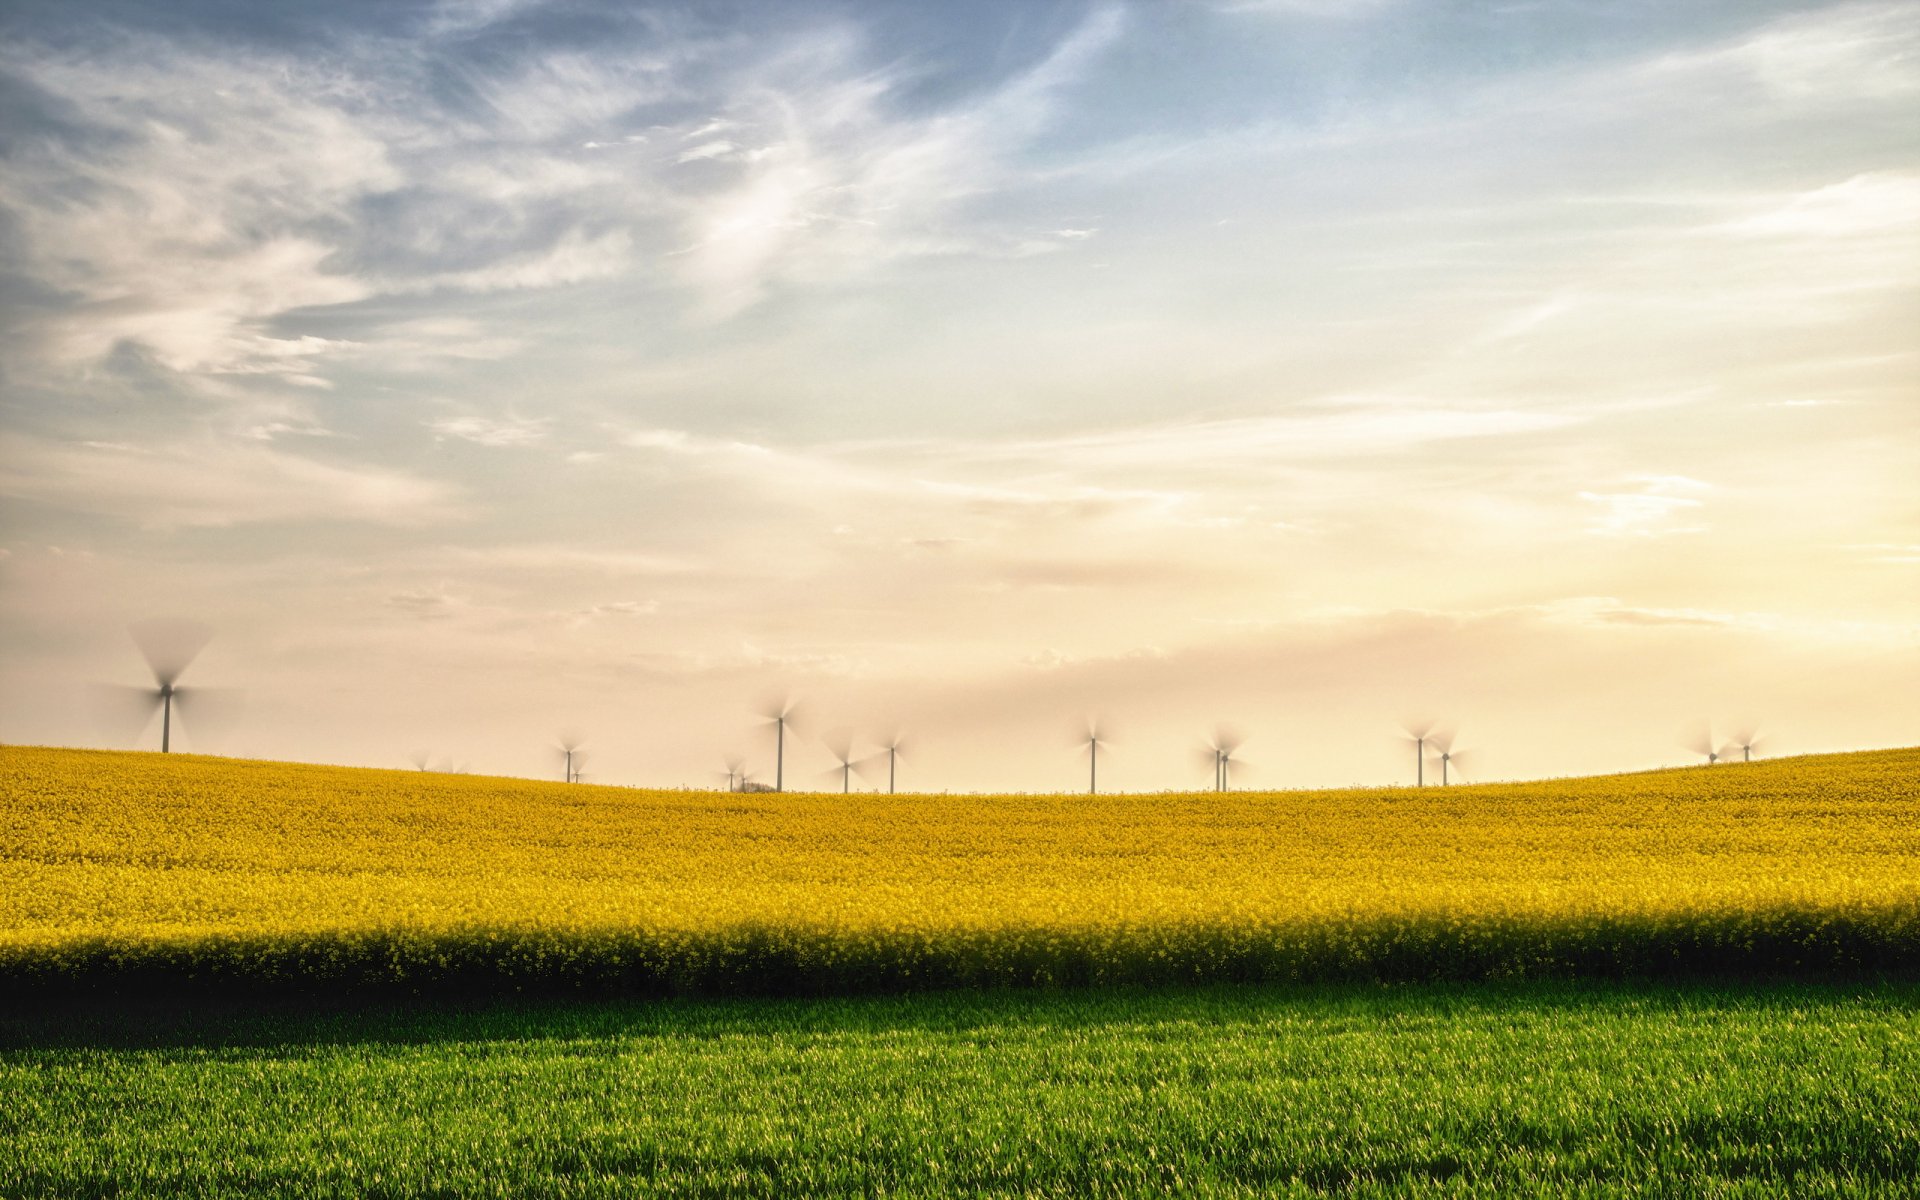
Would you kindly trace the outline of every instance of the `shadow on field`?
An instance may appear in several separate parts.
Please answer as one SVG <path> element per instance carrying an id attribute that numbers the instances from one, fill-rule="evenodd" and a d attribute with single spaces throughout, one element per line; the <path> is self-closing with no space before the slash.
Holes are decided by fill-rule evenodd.
<path id="1" fill-rule="evenodd" d="M 182 1000 L 75 1002 L 56 1010 L 0 1013 L 0 1054 L 56 1048 L 301 1050 L 318 1047 L 659 1039 L 681 1041 L 762 1035 L 821 1039 L 908 1032 L 992 1038 L 996 1035 L 1115 1027 L 1194 1026 L 1311 1029 L 1330 1036 L 1472 1019 L 1535 1022 L 1570 1013 L 1623 1019 L 1867 1008 L 1909 1014 L 1920 1012 L 1920 982 L 1907 977 L 1849 981 L 1739 980 L 1667 982 L 1578 980 L 1456 983 L 1203 986 L 1190 988 L 1002 989 L 833 998 L 487 999 L 472 1004 L 436 999 L 401 1001 Z"/>

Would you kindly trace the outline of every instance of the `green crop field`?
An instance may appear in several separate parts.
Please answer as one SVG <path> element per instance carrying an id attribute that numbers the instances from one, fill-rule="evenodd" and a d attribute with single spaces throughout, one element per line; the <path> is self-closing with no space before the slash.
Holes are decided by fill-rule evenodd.
<path id="1" fill-rule="evenodd" d="M 0 1193 L 10 1197 L 140 1195 L 434 1196 L 1061 1195 L 1162 1194 L 1855 1196 L 1912 1194 L 1920 1177 L 1920 986 L 1534 984 L 959 993 L 880 998 L 687 1000 L 388 1012 L 44 1015 L 0 1022 Z"/>

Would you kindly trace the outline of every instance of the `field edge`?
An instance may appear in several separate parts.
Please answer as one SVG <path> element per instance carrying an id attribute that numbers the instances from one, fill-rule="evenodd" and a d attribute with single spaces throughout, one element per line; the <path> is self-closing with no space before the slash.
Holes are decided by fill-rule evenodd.
<path id="1" fill-rule="evenodd" d="M 509 928 L 340 930 L 276 934 L 217 933 L 173 938 L 92 938 L 0 943 L 0 997 L 16 1004 L 55 1004 L 79 996 L 509 995 L 523 992 L 594 995 L 844 995 L 989 987 L 1165 986 L 1222 983 L 1416 982 L 1521 979 L 1847 978 L 1920 975 L 1920 898 L 1902 902 L 1851 906 L 1780 905 L 1656 914 L 1490 915 L 1452 913 L 1233 925 L 1197 922 L 1115 927 L 1006 927 L 947 930 L 867 929 L 804 924 L 753 924 L 695 930 Z"/>

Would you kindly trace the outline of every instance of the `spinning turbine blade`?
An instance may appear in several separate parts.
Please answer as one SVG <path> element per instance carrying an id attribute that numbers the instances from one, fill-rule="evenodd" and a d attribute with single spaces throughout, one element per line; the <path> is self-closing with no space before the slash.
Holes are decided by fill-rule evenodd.
<path id="1" fill-rule="evenodd" d="M 129 631 L 146 660 L 158 687 L 169 688 L 205 647 L 213 636 L 211 628 L 201 623 L 189 620 L 166 618 L 139 622 L 129 627 Z"/>
<path id="2" fill-rule="evenodd" d="M 244 711 L 245 693 L 243 689 L 196 687 L 175 687 L 173 695 L 175 721 L 184 725 L 192 739 L 192 745 L 202 748 L 211 747 L 227 735 L 239 724 Z"/>
<path id="3" fill-rule="evenodd" d="M 161 708 L 162 699 L 157 689 L 107 684 L 93 684 L 88 687 L 88 707 L 100 734 L 115 745 L 132 745 L 138 742 Z"/>

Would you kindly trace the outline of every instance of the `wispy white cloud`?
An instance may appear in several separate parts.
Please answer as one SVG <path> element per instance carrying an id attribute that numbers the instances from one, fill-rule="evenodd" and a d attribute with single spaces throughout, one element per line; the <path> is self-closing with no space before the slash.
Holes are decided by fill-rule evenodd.
<path id="1" fill-rule="evenodd" d="M 1632 490 L 1603 492 L 1582 491 L 1579 498 L 1599 510 L 1589 528 L 1593 534 L 1610 537 L 1657 537 L 1706 532 L 1708 525 L 1692 519 L 1705 504 L 1704 496 L 1713 489 L 1711 485 L 1683 476 L 1636 476 Z"/>
<path id="2" fill-rule="evenodd" d="M 1208 6 L 1223 13 L 1325 20 L 1355 20 L 1370 17 L 1381 11 L 1399 5 L 1403 0 L 1206 0 Z"/>
<path id="3" fill-rule="evenodd" d="M 474 415 L 440 418 L 427 424 L 439 436 L 459 439 L 490 447 L 516 447 L 532 445 L 544 440 L 548 435 L 550 418 L 524 418 L 515 416 L 491 417 Z"/>
<path id="4" fill-rule="evenodd" d="M 680 430 L 664 429 L 646 429 L 627 432 L 620 439 L 626 446 L 637 449 L 662 452 L 676 456 L 701 458 L 722 457 L 740 458 L 758 463 L 772 458 L 775 452 L 765 446 L 751 442 L 703 436 Z"/>
<path id="5" fill-rule="evenodd" d="M 470 606 L 467 600 L 449 593 L 444 587 L 437 588 L 411 588 L 392 592 L 385 597 L 385 603 L 390 607 L 417 618 L 425 620 L 446 620 Z"/>
<path id="6" fill-rule="evenodd" d="M 733 142 L 722 139 L 717 139 L 698 144 L 683 151 L 674 160 L 679 163 L 687 163 L 730 156 L 738 149 Z"/>
<path id="7" fill-rule="evenodd" d="M 1881 542 L 1860 544 L 1850 548 L 1877 563 L 1892 565 L 1905 565 L 1920 564 L 1920 543 Z"/>
<path id="8" fill-rule="evenodd" d="M 1859 175 L 1796 195 L 1781 203 L 1727 222 L 1720 226 L 1727 234 L 1754 237 L 1796 237 L 1824 239 L 1878 235 L 1898 231 L 1920 231 L 1920 172 L 1878 172 Z"/>
<path id="9" fill-rule="evenodd" d="M 338 521 L 407 526 L 438 523 L 459 518 L 463 512 L 455 490 L 444 484 L 388 469 L 337 465 L 287 453 L 257 442 L 179 442 L 148 446 L 56 442 L 15 434 L 0 434 L 0 493 L 62 510 L 94 513 L 139 526 L 157 528 L 240 525 L 265 522 Z"/>
<path id="10" fill-rule="evenodd" d="M 1408 397 L 1337 397 L 1267 416 L 1171 424 L 1014 444 L 1003 451 L 1008 455 L 1069 465 L 1112 468 L 1185 466 L 1200 472 L 1253 462 L 1277 464 L 1333 457 L 1371 457 L 1390 455 L 1435 442 L 1521 435 L 1564 429 L 1588 419 L 1581 413 L 1564 409 L 1477 408 L 1431 403 Z"/>
<path id="11" fill-rule="evenodd" d="M 319 227 L 346 219 L 354 198 L 398 185 L 401 178 L 382 143 L 323 96 L 336 81 L 322 68 L 284 61 L 257 62 L 183 53 L 165 42 L 131 36 L 82 52 L 18 43 L 0 55 L 0 69 L 59 99 L 89 131 L 84 141 L 47 136 L 27 143 L 0 179 L 0 201 L 22 227 L 23 270 L 80 301 L 47 320 L 39 346 L 63 362 L 96 359 L 124 340 L 139 342 L 173 370 L 308 377 L 332 347 L 324 339 L 275 337 L 265 322 L 290 308 L 351 302 L 370 295 L 370 285 L 329 265 L 332 249 Z"/>
<path id="12" fill-rule="evenodd" d="M 678 556 L 559 543 L 549 544 L 513 544 L 471 547 L 446 547 L 428 553 L 428 562 L 448 568 L 481 572 L 582 576 L 600 578 L 625 578 L 682 575 L 699 571 L 702 563 Z"/>
<path id="13" fill-rule="evenodd" d="M 708 315 L 722 319 L 755 304 L 779 281 L 830 280 L 856 275 L 898 258 L 966 252 L 1003 253 L 1012 247 L 978 231 L 950 223 L 955 205 L 1005 183 L 1012 155 L 1049 124 L 1060 92 L 1072 85 L 1121 32 L 1120 9 L 1098 8 L 1040 63 L 979 97 L 928 115 L 904 115 L 891 101 L 913 78 L 901 69 L 877 71 L 857 65 L 858 38 L 833 33 L 758 67 L 739 87 L 742 98 L 724 127 L 729 136 L 699 142 L 682 152 L 677 161 L 738 159 L 738 175 L 716 191 L 691 198 L 682 276 L 703 293 Z M 691 140 L 721 128 L 710 122 L 684 135 Z"/>

